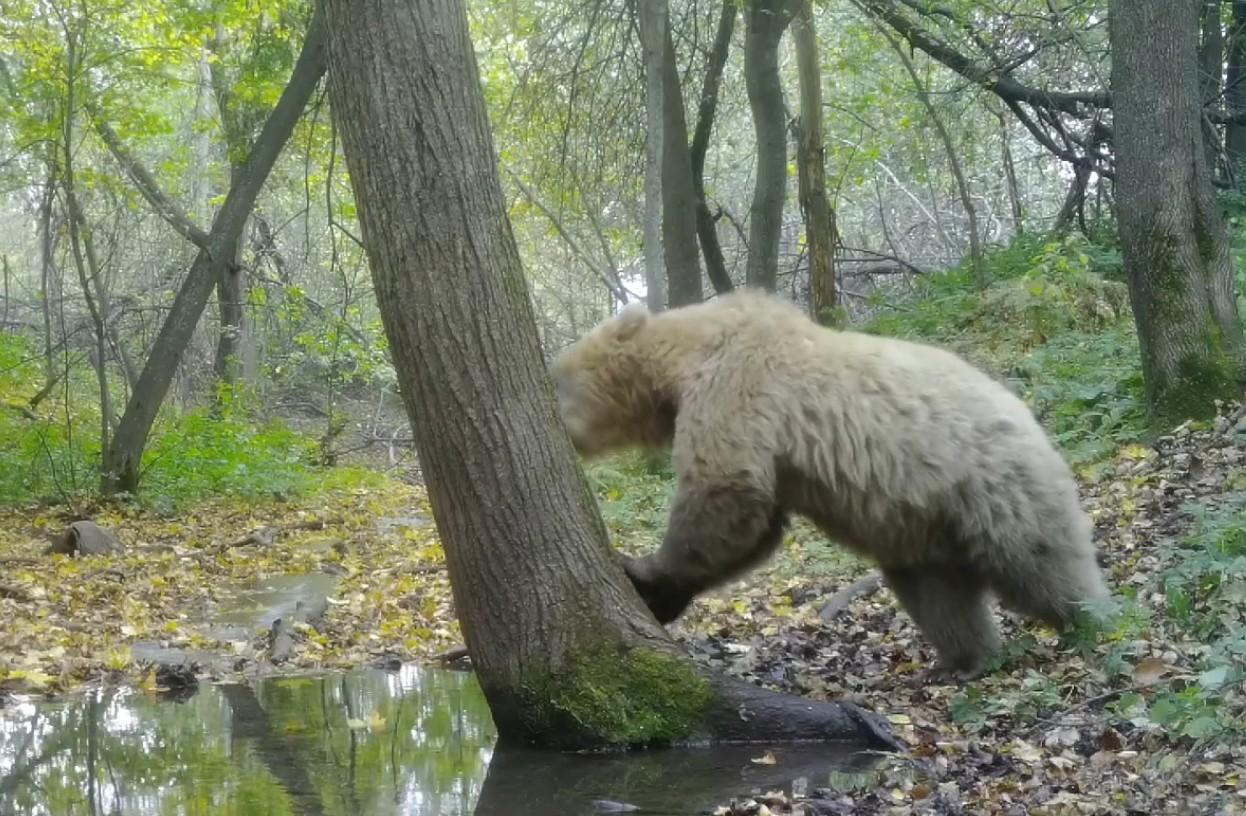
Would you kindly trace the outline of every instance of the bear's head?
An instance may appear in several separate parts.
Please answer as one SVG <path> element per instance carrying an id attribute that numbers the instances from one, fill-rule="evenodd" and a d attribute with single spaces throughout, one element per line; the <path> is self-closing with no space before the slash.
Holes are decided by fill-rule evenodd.
<path id="1" fill-rule="evenodd" d="M 645 341 L 652 316 L 643 304 L 632 304 L 600 323 L 584 336 L 560 352 L 551 364 L 551 373 L 555 386 L 559 412 L 575 447 L 583 455 L 593 455 L 632 445 L 659 444 L 672 422 L 656 389 L 651 354 Z"/>

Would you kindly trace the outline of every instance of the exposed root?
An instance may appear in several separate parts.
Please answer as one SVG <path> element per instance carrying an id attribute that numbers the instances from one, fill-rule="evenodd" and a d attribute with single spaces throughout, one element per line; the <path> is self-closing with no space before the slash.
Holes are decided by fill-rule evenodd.
<path id="1" fill-rule="evenodd" d="M 843 701 L 826 702 L 771 691 L 739 680 L 707 674 L 706 678 L 714 689 L 716 702 L 707 714 L 706 723 L 712 743 L 767 742 L 853 742 L 872 749 L 902 751 L 906 748 L 894 737 L 886 720 L 851 703 Z"/>

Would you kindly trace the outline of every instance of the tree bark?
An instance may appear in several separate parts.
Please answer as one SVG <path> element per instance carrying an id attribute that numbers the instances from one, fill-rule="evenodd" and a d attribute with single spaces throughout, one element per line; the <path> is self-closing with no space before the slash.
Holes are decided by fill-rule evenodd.
<path id="1" fill-rule="evenodd" d="M 1245 168 L 1238 165 L 1246 161 L 1246 122 L 1239 122 L 1236 117 L 1246 114 L 1246 0 L 1232 0 L 1232 19 L 1229 36 L 1225 94 L 1228 112 L 1233 118 L 1226 127 L 1226 151 L 1239 185 Z"/>
<path id="2" fill-rule="evenodd" d="M 707 275 L 717 294 L 725 294 L 733 289 L 734 285 L 727 270 L 723 252 L 716 230 L 716 219 L 709 209 L 704 181 L 704 167 L 716 112 L 719 91 L 738 12 L 736 0 L 724 0 L 715 36 L 708 59 L 698 110 L 698 117 L 690 147 L 690 155 L 697 202 L 696 220 L 698 237 L 705 261 Z"/>
<path id="3" fill-rule="evenodd" d="M 267 177 L 325 70 L 324 35 L 318 14 L 314 13 L 300 54 L 287 85 L 259 135 L 236 185 L 232 185 L 212 224 L 206 248 L 201 248 L 167 315 L 103 460 L 102 487 L 105 494 L 135 490 L 138 486 L 142 454 L 159 406 L 163 402 L 181 359 L 224 266 L 233 260 L 241 232 Z"/>
<path id="4" fill-rule="evenodd" d="M 1086 191 L 1090 174 L 1090 169 L 1083 166 L 1073 166 L 1074 177 L 1070 184 L 1061 208 L 1054 221 L 1052 230 L 1054 234 L 1063 234 L 1068 232 L 1076 221 L 1081 231 L 1085 233 L 1086 229 L 1085 218 L 1085 207 Z"/>
<path id="5" fill-rule="evenodd" d="M 786 161 L 787 155 L 785 114 L 778 63 L 778 49 L 783 33 L 791 19 L 791 0 L 752 0 L 747 11 L 744 70 L 747 94 L 752 114 L 756 139 L 757 161 L 755 188 L 750 210 L 749 247 L 746 278 L 749 285 L 774 291 L 777 284 L 778 257 L 786 186 Z"/>
<path id="6" fill-rule="evenodd" d="M 1205 106 L 1216 104 L 1221 94 L 1224 51 L 1224 37 L 1221 22 L 1221 0 L 1201 0 L 1200 26 L 1201 34 L 1198 57 L 1198 71 L 1201 103 Z M 1218 159 L 1221 153 L 1219 129 L 1204 117 L 1201 123 L 1205 141 L 1206 163 L 1214 179 Z"/>
<path id="7" fill-rule="evenodd" d="M 793 28 L 797 56 L 800 99 L 797 154 L 799 197 L 804 220 L 809 259 L 810 315 L 821 324 L 830 325 L 836 323 L 837 291 L 836 287 L 834 257 L 836 238 L 835 215 L 827 198 L 825 176 L 825 151 L 822 130 L 821 72 L 811 0 L 801 0 Z"/>
<path id="8" fill-rule="evenodd" d="M 701 302 L 703 298 L 696 216 L 698 198 L 691 165 L 684 104 L 668 14 L 664 25 L 663 88 L 663 171 L 662 188 L 663 210 L 663 244 L 667 275 L 669 306 L 673 308 Z"/>
<path id="9" fill-rule="evenodd" d="M 247 286 L 245 268 L 242 263 L 243 241 L 235 241 L 234 257 L 221 267 L 216 287 L 219 317 L 219 330 L 214 361 L 214 372 L 219 382 L 228 385 L 237 384 L 242 372 L 243 343 L 249 333 L 245 324 L 244 294 Z M 230 168 L 230 187 L 236 185 L 245 168 L 240 158 L 251 151 L 251 119 L 256 113 L 251 109 L 239 109 L 241 104 L 231 88 L 219 59 L 209 63 L 209 74 L 224 134 Z M 222 31 L 220 26 L 212 47 L 219 57 L 224 47 Z"/>
<path id="10" fill-rule="evenodd" d="M 227 386 L 238 384 L 241 375 L 243 342 L 246 333 L 245 318 L 245 298 L 246 276 L 243 264 L 243 241 L 235 240 L 232 255 L 220 268 L 216 288 L 219 317 L 219 331 L 214 358 L 214 372 L 218 381 Z M 237 184 L 245 168 L 237 165 L 231 165 L 231 187 Z M 246 223 L 245 218 L 237 231 L 240 238 Z"/>
<path id="11" fill-rule="evenodd" d="M 646 126 L 643 241 L 647 306 L 655 312 L 665 309 L 667 304 L 666 275 L 664 264 L 662 236 L 663 180 L 663 165 L 665 32 L 668 13 L 666 0 L 640 0 L 637 13 L 642 47 L 646 93 Z"/>
<path id="12" fill-rule="evenodd" d="M 1166 420 L 1208 415 L 1213 409 L 1213 398 L 1239 396 L 1243 362 L 1243 337 L 1234 297 L 1229 238 L 1215 199 L 1201 131 L 1202 111 L 1197 72 L 1198 20 L 1186 6 L 1166 0 L 1111 0 L 1110 33 L 1120 239 L 1141 350 L 1147 403 L 1152 416 Z"/>
<path id="13" fill-rule="evenodd" d="M 515 241 L 506 214 L 463 0 L 325 0 L 331 60 L 329 85 L 383 321 L 445 552 L 458 618 L 502 742 L 571 747 L 660 744 L 687 740 L 806 736 L 892 743 L 876 720 L 850 705 L 811 703 L 700 673 L 655 621 L 610 553 L 607 533 L 556 409 Z"/>

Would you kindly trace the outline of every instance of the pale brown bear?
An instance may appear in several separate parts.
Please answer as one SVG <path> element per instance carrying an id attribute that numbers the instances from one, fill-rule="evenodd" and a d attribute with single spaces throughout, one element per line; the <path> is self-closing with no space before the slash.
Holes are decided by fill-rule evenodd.
<path id="1" fill-rule="evenodd" d="M 705 303 L 652 314 L 640 305 L 629 306 L 559 353 L 551 367 L 562 419 L 577 450 L 587 456 L 629 446 L 670 446 L 678 483 L 664 540 L 653 555 L 624 559 L 625 570 L 656 618 L 664 624 L 677 618 L 696 595 L 740 576 L 775 552 L 791 513 L 807 517 L 832 540 L 876 561 L 893 591 L 947 667 L 962 677 L 977 674 L 1001 642 L 988 600 L 993 593 L 1007 608 L 1061 628 L 1090 603 L 1108 596 L 1071 472 L 1025 404 L 1008 389 L 954 354 L 929 345 L 818 326 L 790 302 L 754 290 L 739 290 Z"/>

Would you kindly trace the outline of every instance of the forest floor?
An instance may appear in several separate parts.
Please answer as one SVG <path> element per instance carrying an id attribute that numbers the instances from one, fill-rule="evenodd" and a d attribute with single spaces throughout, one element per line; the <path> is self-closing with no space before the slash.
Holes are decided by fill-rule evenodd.
<path id="1" fill-rule="evenodd" d="M 774 688 L 817 698 L 847 698 L 887 717 L 909 752 L 886 758 L 870 773 L 811 783 L 804 796 L 724 790 L 721 814 L 1246 814 L 1246 502 L 1246 416 L 1227 407 L 1213 423 L 1185 425 L 1148 446 L 1126 445 L 1111 459 L 1081 473 L 1084 496 L 1115 592 L 1128 599 L 1113 631 L 1061 638 L 1049 630 L 1004 618 L 1009 648 L 1001 665 L 975 682 L 953 685 L 931 673 L 935 657 L 886 588 L 868 580 L 869 568 L 799 524 L 776 560 L 742 581 L 699 601 L 671 630 L 702 663 Z M 313 494 L 262 501 L 220 499 L 174 514 L 114 505 L 61 510 L 34 507 L 0 510 L 0 695 L 70 693 L 90 682 L 127 680 L 152 690 L 169 680 L 133 654 L 139 643 L 219 655 L 202 666 L 204 676 L 348 668 L 399 661 L 434 662 L 461 644 L 441 550 L 422 489 L 349 469 L 326 479 Z M 291 648 L 274 661 L 270 633 L 258 628 L 250 638 L 218 640 L 207 622 L 248 598 L 248 588 L 275 575 L 322 573 L 336 579 L 322 616 L 294 627 Z M 598 469 L 603 512 L 621 549 L 643 552 L 660 536 L 669 481 L 644 482 Z M 119 541 L 120 552 L 82 558 L 43 554 L 50 540 L 79 517 L 90 517 Z M 826 603 L 849 585 L 859 590 L 833 610 Z"/>
<path id="2" fill-rule="evenodd" d="M 1078 814 L 1246 814 L 1246 420 L 1240 411 L 1226 412 L 1209 428 L 1186 424 L 1149 447 L 1130 445 L 1083 482 L 1083 500 L 1092 517 L 1114 592 L 1130 599 L 1115 631 L 1079 643 L 1009 617 L 1004 620 L 1010 651 L 998 669 L 971 683 L 950 686 L 929 671 L 935 656 L 887 590 L 864 580 L 850 602 L 818 615 L 836 589 L 853 585 L 852 575 L 817 575 L 807 553 L 790 552 L 730 596 L 700 602 L 680 625 L 683 639 L 705 662 L 779 690 L 815 697 L 850 699 L 887 717 L 909 752 L 886 760 L 872 773 L 808 791 L 804 798 L 766 791 L 725 801 L 718 814 Z"/>

